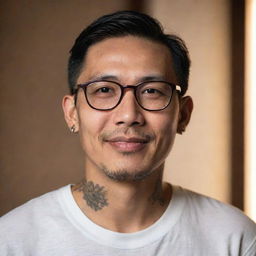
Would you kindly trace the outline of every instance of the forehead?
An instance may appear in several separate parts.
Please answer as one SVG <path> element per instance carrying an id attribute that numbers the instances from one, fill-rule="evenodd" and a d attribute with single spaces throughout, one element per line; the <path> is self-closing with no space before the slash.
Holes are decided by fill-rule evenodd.
<path id="1" fill-rule="evenodd" d="M 80 75 L 78 79 L 78 83 L 99 78 L 103 76 L 111 76 L 116 77 L 119 81 L 125 80 L 125 82 L 139 80 L 143 77 L 147 76 L 158 77 L 175 82 L 175 74 L 173 68 L 170 50 L 164 45 L 160 43 L 152 41 L 148 39 L 132 36 L 123 36 L 125 37 L 112 38 L 106 39 L 89 47 L 84 62 Z"/>

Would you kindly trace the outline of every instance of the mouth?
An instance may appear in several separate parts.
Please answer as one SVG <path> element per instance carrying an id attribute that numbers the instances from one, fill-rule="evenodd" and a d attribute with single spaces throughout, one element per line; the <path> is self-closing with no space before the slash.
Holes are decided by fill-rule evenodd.
<path id="1" fill-rule="evenodd" d="M 151 140 L 147 138 L 135 137 L 130 137 L 118 136 L 120 137 L 116 137 L 109 139 L 105 140 L 105 142 L 106 142 L 116 150 L 119 152 L 124 153 L 132 153 L 140 151 L 146 147 L 146 146 L 150 141 Z"/>

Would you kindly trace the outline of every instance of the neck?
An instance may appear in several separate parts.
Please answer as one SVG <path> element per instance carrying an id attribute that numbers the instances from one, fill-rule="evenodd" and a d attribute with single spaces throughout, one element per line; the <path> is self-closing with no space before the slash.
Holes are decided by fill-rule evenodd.
<path id="1" fill-rule="evenodd" d="M 139 231 L 151 225 L 160 218 L 168 206 L 171 196 L 171 185 L 162 182 L 163 165 L 159 170 L 155 170 L 151 175 L 144 179 L 139 181 L 114 181 L 107 177 L 100 179 L 95 174 L 93 179 L 86 177 L 78 184 L 72 187 L 72 191 L 75 199 L 80 208 L 85 214 L 89 218 L 97 224 L 113 231 L 127 233 Z"/>

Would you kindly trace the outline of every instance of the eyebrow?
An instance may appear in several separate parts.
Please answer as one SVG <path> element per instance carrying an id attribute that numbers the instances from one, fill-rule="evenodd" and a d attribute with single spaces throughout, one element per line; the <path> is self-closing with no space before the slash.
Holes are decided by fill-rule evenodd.
<path id="1" fill-rule="evenodd" d="M 100 75 L 94 76 L 88 81 L 103 80 L 118 80 L 118 77 L 114 75 L 110 75 L 106 74 L 108 75 Z"/>
<path id="2" fill-rule="evenodd" d="M 145 76 L 140 79 L 142 81 L 140 82 L 149 81 L 164 81 L 166 78 L 164 76 L 160 75 L 147 75 L 149 76 Z"/>
<path id="3" fill-rule="evenodd" d="M 167 79 L 164 76 L 155 74 L 151 74 L 153 75 L 147 75 L 139 78 L 137 82 L 137 83 L 149 81 L 164 81 Z M 120 81 L 119 77 L 114 75 L 107 74 L 105 75 L 100 75 L 94 76 L 87 82 L 98 80 L 103 80 L 118 81 L 116 82 Z"/>

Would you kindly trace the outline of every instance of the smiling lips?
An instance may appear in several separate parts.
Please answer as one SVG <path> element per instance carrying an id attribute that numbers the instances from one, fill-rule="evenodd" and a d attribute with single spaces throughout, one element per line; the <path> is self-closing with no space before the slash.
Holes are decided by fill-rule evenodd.
<path id="1" fill-rule="evenodd" d="M 138 137 L 132 137 L 126 138 L 128 137 L 119 136 L 121 137 L 116 137 L 106 140 L 106 142 L 107 142 L 115 149 L 120 152 L 128 152 L 126 153 L 132 152 L 136 152 L 142 150 L 145 146 L 151 140 L 147 139 Z"/>

